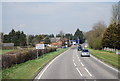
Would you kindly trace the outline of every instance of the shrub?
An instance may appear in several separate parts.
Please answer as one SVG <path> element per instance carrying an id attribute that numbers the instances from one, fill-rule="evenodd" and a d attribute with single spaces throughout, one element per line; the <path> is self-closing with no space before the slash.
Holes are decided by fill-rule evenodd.
<path id="1" fill-rule="evenodd" d="M 37 58 L 37 50 L 35 49 L 25 49 L 25 50 L 10 52 L 2 55 L 2 67 L 5 68 L 11 67 L 13 65 L 22 63 L 27 61 L 30 60 Z M 47 53 L 51 52 L 56 51 L 56 48 L 47 48 L 42 50 L 40 50 L 42 49 L 38 50 L 38 55 L 40 56 Z"/>

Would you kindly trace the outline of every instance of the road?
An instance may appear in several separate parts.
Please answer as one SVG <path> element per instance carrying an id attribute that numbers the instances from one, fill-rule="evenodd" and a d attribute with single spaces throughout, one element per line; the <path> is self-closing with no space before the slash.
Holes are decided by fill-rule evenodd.
<path id="1" fill-rule="evenodd" d="M 67 50 L 67 51 L 63 53 L 58 56 L 47 65 L 46 66 L 35 78 L 36 79 L 95 79 L 93 80 L 97 79 L 118 79 L 118 71 L 117 73 L 116 69 L 112 68 L 113 67 L 108 66 L 94 57 L 93 56 L 89 57 L 82 57 L 80 56 L 81 52 L 76 50 L 78 49 L 75 47 L 73 48 L 71 48 Z M 113 80 L 109 80 L 111 81 Z"/>

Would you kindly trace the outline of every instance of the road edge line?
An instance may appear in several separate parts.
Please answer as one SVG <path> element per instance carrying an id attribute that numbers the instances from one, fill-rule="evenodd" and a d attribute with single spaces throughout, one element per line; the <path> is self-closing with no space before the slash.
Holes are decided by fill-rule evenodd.
<path id="1" fill-rule="evenodd" d="M 49 62 L 42 68 L 44 69 L 41 69 L 41 70 L 36 76 L 34 79 L 40 79 L 44 73 L 53 62 L 58 58 L 68 51 L 70 48 L 67 48 L 69 49 L 64 52 L 58 55 Z M 34 81 L 34 80 L 33 79 L 33 81 Z"/>
<path id="2" fill-rule="evenodd" d="M 120 72 L 120 71 L 113 67 L 102 61 L 96 57 L 92 55 L 90 56 L 99 62 L 103 64 L 108 67 L 117 72 Z"/>

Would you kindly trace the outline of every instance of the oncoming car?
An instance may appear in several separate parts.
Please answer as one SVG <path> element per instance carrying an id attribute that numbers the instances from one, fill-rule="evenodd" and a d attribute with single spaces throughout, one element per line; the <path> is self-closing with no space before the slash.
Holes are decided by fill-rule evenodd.
<path id="1" fill-rule="evenodd" d="M 83 49 L 81 55 L 81 57 L 86 56 L 86 57 L 90 57 L 90 54 L 88 50 L 87 49 Z"/>
<path id="2" fill-rule="evenodd" d="M 78 51 L 82 51 L 82 46 L 80 44 L 77 49 Z"/>

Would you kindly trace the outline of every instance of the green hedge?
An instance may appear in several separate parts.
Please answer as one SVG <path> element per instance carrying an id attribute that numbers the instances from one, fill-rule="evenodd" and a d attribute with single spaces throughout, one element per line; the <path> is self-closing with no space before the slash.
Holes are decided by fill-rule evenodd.
<path id="1" fill-rule="evenodd" d="M 37 58 L 37 50 L 35 49 L 26 49 L 24 50 L 12 52 L 9 52 L 5 54 L 2 55 L 2 68 L 7 68 L 13 66 L 13 65 L 23 63 L 29 60 L 31 60 Z M 45 48 L 47 49 L 39 50 L 38 51 L 38 56 L 40 56 L 46 53 L 52 52 L 57 50 L 55 49 L 57 48 Z"/>

